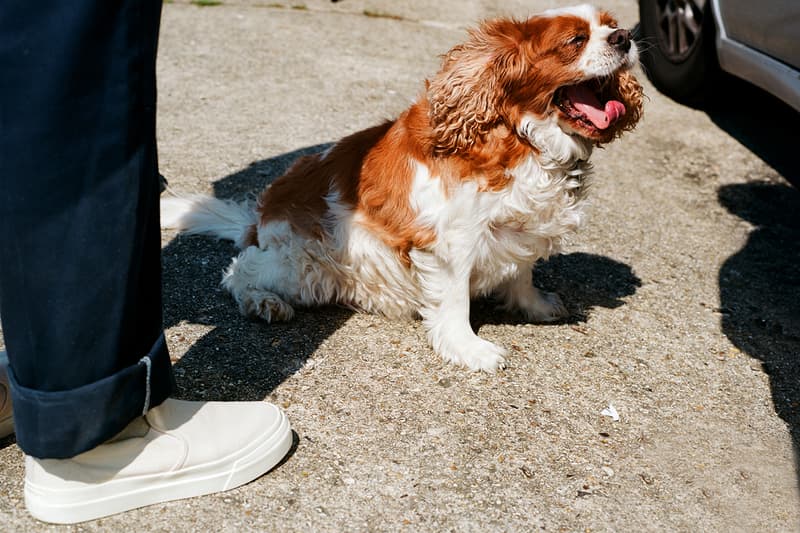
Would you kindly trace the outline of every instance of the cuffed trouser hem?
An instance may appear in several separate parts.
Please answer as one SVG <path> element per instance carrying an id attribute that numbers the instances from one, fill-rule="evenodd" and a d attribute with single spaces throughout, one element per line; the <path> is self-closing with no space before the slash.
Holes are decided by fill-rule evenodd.
<path id="1" fill-rule="evenodd" d="M 175 383 L 163 332 L 149 351 L 139 362 L 103 379 L 69 391 L 46 392 L 29 389 L 18 384 L 12 370 L 8 371 L 19 447 L 27 454 L 39 458 L 68 458 L 89 450 L 106 441 L 121 431 L 135 418 L 163 402 L 171 392 Z"/>

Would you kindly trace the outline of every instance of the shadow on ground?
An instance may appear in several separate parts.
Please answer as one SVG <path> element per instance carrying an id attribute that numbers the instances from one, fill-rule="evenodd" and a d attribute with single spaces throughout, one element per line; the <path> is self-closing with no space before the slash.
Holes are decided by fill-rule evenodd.
<path id="1" fill-rule="evenodd" d="M 724 263 L 719 273 L 719 283 L 723 331 L 735 346 L 761 362 L 764 371 L 769 377 L 773 403 L 778 415 L 788 424 L 795 446 L 796 464 L 800 466 L 800 215 L 800 191 L 789 185 L 765 181 L 723 186 L 718 192 L 719 201 L 730 212 L 754 225 L 744 247 Z"/>
<path id="2" fill-rule="evenodd" d="M 581 253 L 572 253 L 555 256 L 546 261 L 540 261 L 535 267 L 533 276 L 535 285 L 544 290 L 557 293 L 561 297 L 568 309 L 569 316 L 557 324 L 575 324 L 586 321 L 591 310 L 596 307 L 615 308 L 625 304 L 622 298 L 634 294 L 641 285 L 641 281 L 628 265 L 600 255 Z M 484 324 L 522 324 L 524 320 L 519 313 L 497 310 L 498 302 L 488 299 L 474 302 L 471 322 L 476 331 Z"/>

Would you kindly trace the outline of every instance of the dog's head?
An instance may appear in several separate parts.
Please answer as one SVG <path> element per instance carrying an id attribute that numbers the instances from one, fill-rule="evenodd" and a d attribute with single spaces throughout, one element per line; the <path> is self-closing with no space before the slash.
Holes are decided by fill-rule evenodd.
<path id="1" fill-rule="evenodd" d="M 554 144 L 575 144 L 588 148 L 592 145 L 606 143 L 635 126 L 642 113 L 642 88 L 629 70 L 638 62 L 638 52 L 628 30 L 619 29 L 614 17 L 587 4 L 575 7 L 548 11 L 524 21 L 501 19 L 486 22 L 471 32 L 468 41 L 455 47 L 445 55 L 441 71 L 426 85 L 435 151 L 446 154 L 459 153 L 470 149 L 494 128 L 503 125 L 540 150 L 551 151 Z"/>

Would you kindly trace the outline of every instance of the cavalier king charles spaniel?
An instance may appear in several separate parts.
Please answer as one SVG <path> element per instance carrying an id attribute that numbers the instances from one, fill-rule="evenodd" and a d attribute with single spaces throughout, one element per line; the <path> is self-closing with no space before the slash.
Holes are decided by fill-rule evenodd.
<path id="1" fill-rule="evenodd" d="M 582 224 L 591 171 L 588 159 L 594 146 L 607 143 L 634 127 L 642 113 L 642 88 L 631 73 L 639 54 L 628 30 L 619 28 L 612 15 L 586 5 L 548 11 L 523 21 L 502 18 L 485 22 L 445 55 L 441 69 L 427 84 L 419 99 L 395 120 L 347 136 L 322 153 L 303 157 L 261 193 L 256 204 L 241 204 L 208 197 L 173 198 L 162 201 L 162 225 L 232 240 L 242 249 L 224 273 L 222 285 L 231 293 L 243 314 L 271 321 L 292 319 L 294 307 L 334 303 L 392 318 L 421 316 L 432 348 L 446 360 L 477 370 L 492 371 L 504 365 L 505 349 L 478 336 L 469 325 L 470 298 L 493 294 L 508 308 L 520 311 L 529 322 L 549 322 L 564 318 L 568 312 L 557 294 L 540 291 L 532 283 L 532 269 L 537 260 L 558 253 L 564 240 Z"/>

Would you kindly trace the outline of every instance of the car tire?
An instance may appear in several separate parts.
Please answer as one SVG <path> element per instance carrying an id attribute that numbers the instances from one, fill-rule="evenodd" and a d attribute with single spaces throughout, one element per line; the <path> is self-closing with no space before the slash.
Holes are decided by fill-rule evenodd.
<path id="1" fill-rule="evenodd" d="M 715 31 L 710 0 L 639 0 L 640 23 L 639 28 L 639 40 L 641 44 L 641 62 L 648 77 L 660 91 L 679 102 L 694 106 L 701 106 L 709 101 L 711 88 L 720 73 L 715 50 L 714 35 Z"/>

